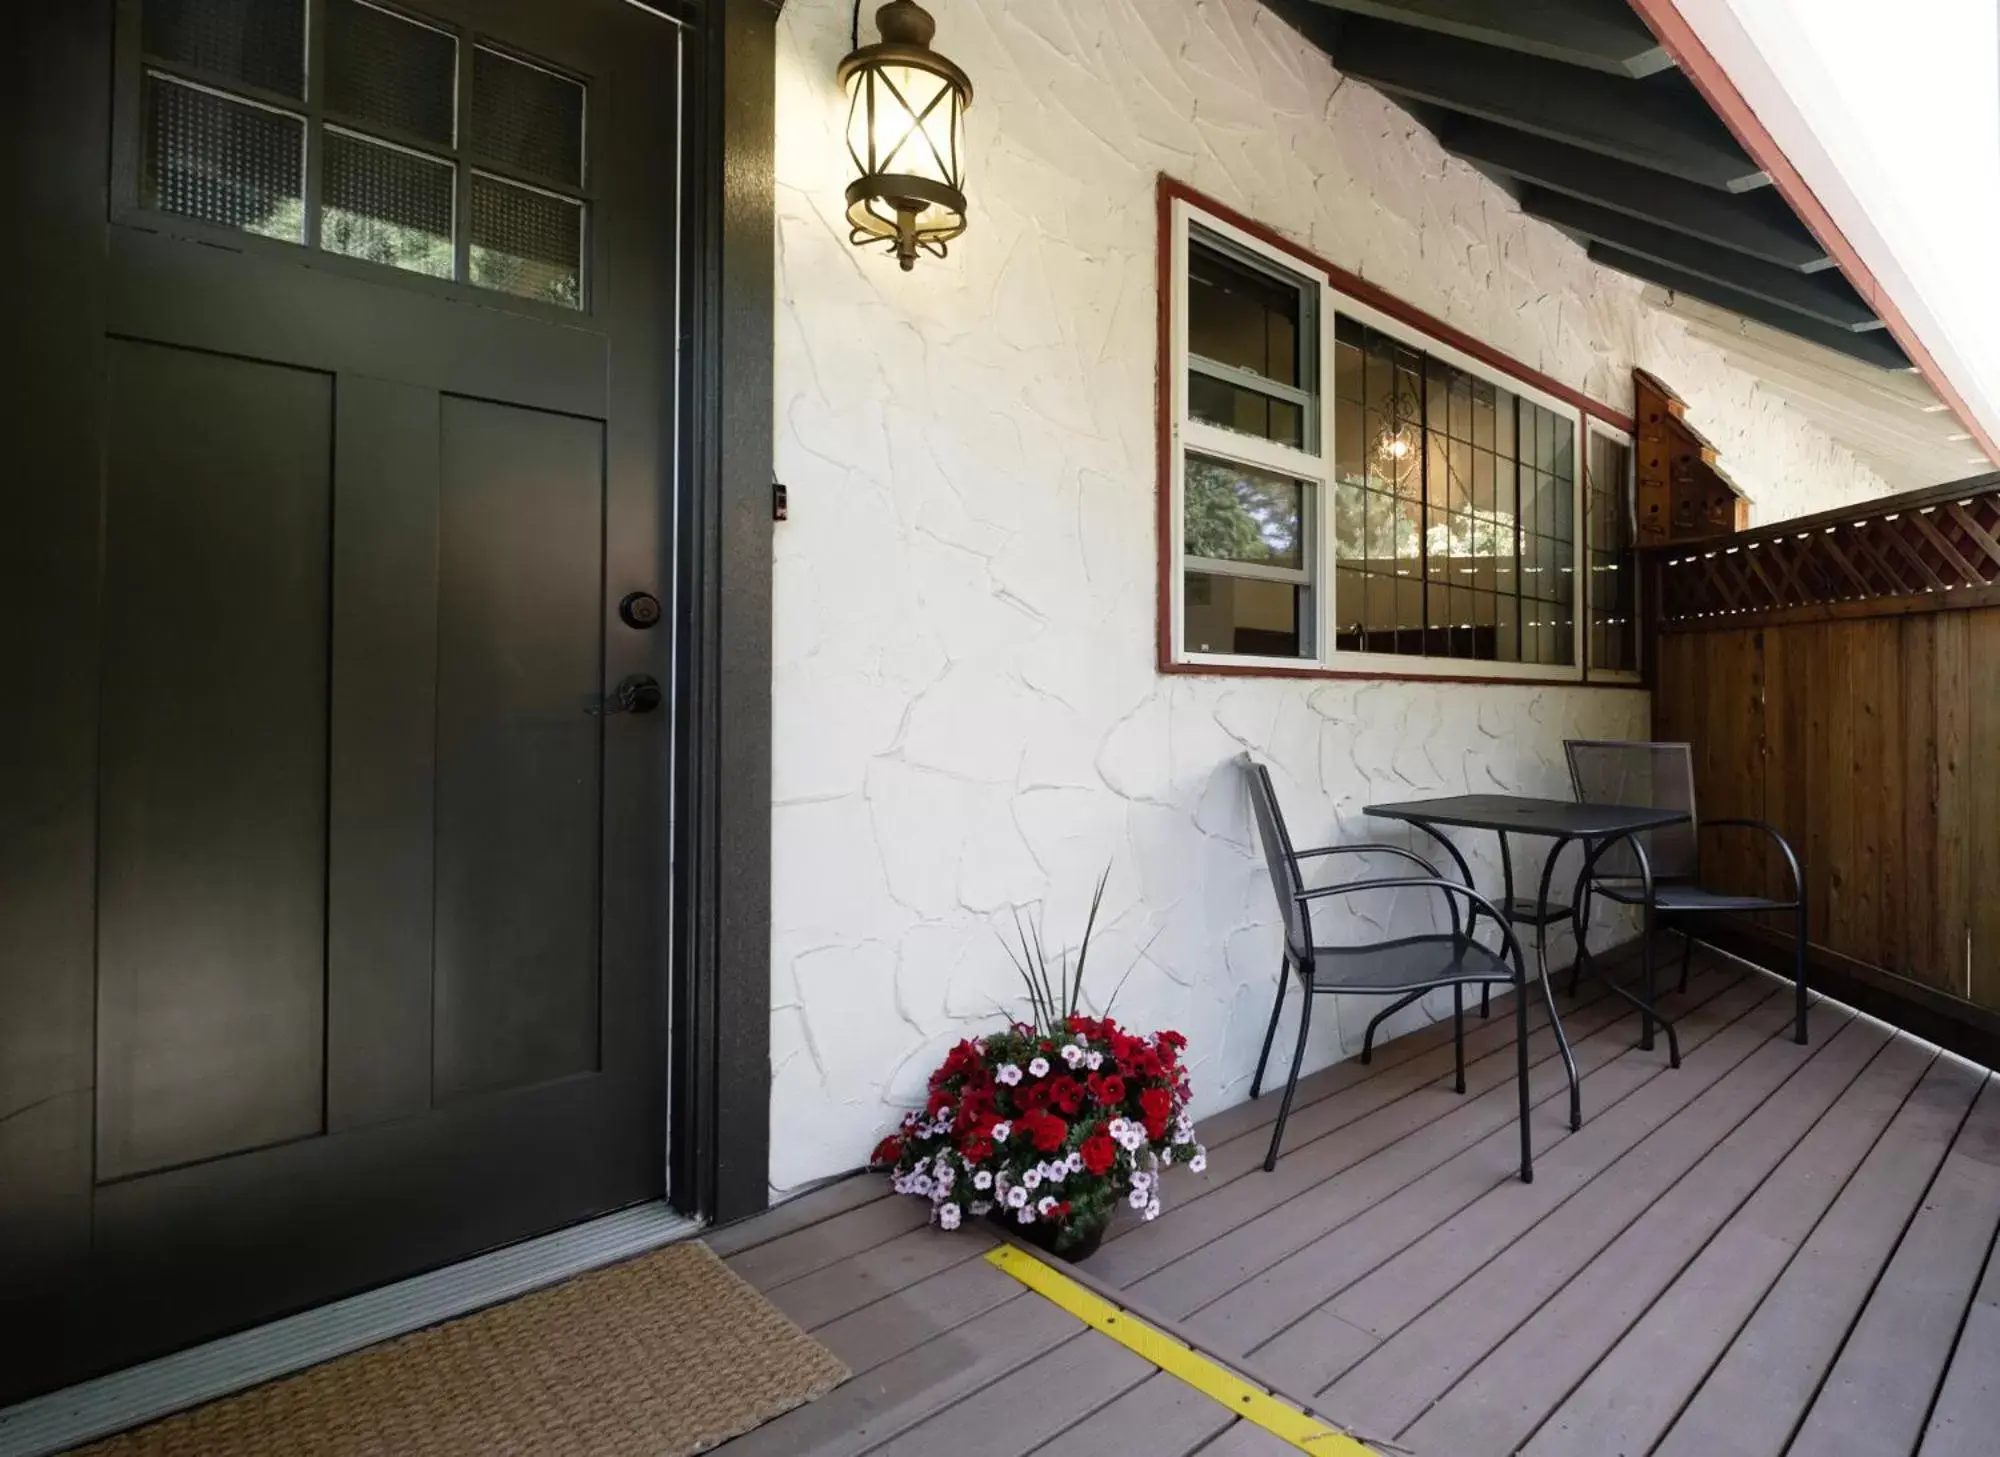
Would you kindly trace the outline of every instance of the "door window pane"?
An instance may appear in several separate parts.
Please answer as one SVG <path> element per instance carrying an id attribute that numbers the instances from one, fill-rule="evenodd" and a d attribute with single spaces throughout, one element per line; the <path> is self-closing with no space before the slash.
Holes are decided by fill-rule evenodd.
<path id="1" fill-rule="evenodd" d="M 144 82 L 144 130 L 139 199 L 142 206 L 294 243 L 303 241 L 304 122 L 301 118 L 148 73 Z"/>
<path id="2" fill-rule="evenodd" d="M 222 81 L 231 81 L 297 98 L 303 98 L 306 57 L 306 0 L 144 0 L 142 43 L 148 55 L 201 72 Z"/>
<path id="3" fill-rule="evenodd" d="M 469 124 L 471 145 L 483 157 L 524 173 L 573 186 L 583 183 L 585 88 L 579 82 L 488 47 L 475 47 Z"/>
<path id="4" fill-rule="evenodd" d="M 457 41 L 451 34 L 357 0 L 331 0 L 327 14 L 326 104 L 334 113 L 355 121 L 390 128 L 412 137 L 451 146 L 455 132 Z"/>
<path id="5" fill-rule="evenodd" d="M 521 297 L 579 309 L 582 305 L 582 203 L 474 172 L 471 181 L 469 280 L 477 285 Z"/>
<path id="6" fill-rule="evenodd" d="M 1190 558 L 1303 571 L 1306 565 L 1305 518 L 1308 484 L 1258 469 L 1192 455 L 1187 458 L 1184 488 L 1184 550 Z"/>
<path id="7" fill-rule="evenodd" d="M 326 250 L 444 279 L 453 276 L 454 256 L 452 228 L 454 169 L 446 163 L 329 128 L 325 133 L 324 184 L 321 243 Z"/>

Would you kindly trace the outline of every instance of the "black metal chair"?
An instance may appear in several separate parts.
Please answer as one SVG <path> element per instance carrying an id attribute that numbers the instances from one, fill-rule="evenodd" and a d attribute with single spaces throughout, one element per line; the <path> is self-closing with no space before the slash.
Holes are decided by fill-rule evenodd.
<path id="1" fill-rule="evenodd" d="M 1448 986 L 1452 988 L 1456 1092 L 1465 1092 L 1464 1021 L 1465 987 L 1501 983 L 1520 990 L 1525 984 L 1520 948 L 1498 908 L 1472 888 L 1441 876 L 1431 862 L 1403 847 L 1372 842 L 1294 850 L 1267 769 L 1246 756 L 1242 760 L 1268 868 L 1279 903 L 1284 932 L 1284 951 L 1274 1003 L 1251 1089 L 1252 1100 L 1259 1096 L 1289 983 L 1296 975 L 1304 995 L 1297 1040 L 1264 1168 L 1274 1170 L 1300 1073 L 1315 996 L 1330 993 L 1393 996 L 1406 1005 L 1413 996 Z M 1444 895 L 1451 914 L 1452 931 L 1349 946 L 1316 945 L 1310 913 L 1313 902 L 1338 896 L 1425 888 Z M 1349 855 L 1386 855 L 1415 863 L 1423 875 L 1380 877 L 1307 888 L 1300 864 L 1309 859 Z M 1532 1179 L 1526 1015 L 1527 997 L 1516 995 L 1522 1179 Z M 1482 910 L 1501 931 L 1502 949 L 1493 951 L 1472 939 L 1473 924 Z M 1458 901 L 1467 901 L 1467 917 L 1461 922 Z"/>
<path id="2" fill-rule="evenodd" d="M 1587 861 L 1577 892 L 1579 953 L 1570 975 L 1572 993 L 1588 957 L 1581 951 L 1590 895 L 1643 908 L 1642 953 L 1647 1001 L 1653 998 L 1652 936 L 1656 923 L 1679 932 L 1683 939 L 1679 986 L 1685 992 L 1695 936 L 1688 923 L 1704 915 L 1789 911 L 1794 915 L 1795 1042 L 1807 1043 L 1808 998 L 1805 971 L 1807 932 L 1806 890 L 1797 856 L 1777 829 L 1762 820 L 1743 818 L 1701 820 L 1697 815 L 1691 749 L 1685 742 L 1568 740 L 1564 747 L 1578 802 L 1633 805 L 1686 810 L 1689 820 L 1601 846 Z M 1714 891 L 1701 884 L 1701 851 L 1704 833 L 1724 828 L 1750 830 L 1767 836 L 1788 868 L 1792 888 L 1790 898 Z M 1650 1046 L 1650 1021 L 1646 1023 L 1645 1045 Z"/>

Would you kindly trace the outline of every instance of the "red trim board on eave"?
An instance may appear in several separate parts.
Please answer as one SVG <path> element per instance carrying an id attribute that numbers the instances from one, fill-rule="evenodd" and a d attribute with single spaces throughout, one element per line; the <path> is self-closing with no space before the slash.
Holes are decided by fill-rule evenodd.
<path id="1" fill-rule="evenodd" d="M 1770 178 L 1775 188 L 1885 325 L 1927 383 L 1948 406 L 1992 462 L 2000 463 L 2000 450 L 1891 297 L 1719 63 L 1680 12 L 1674 0 L 1631 0 L 1632 7 L 1747 153 Z"/>

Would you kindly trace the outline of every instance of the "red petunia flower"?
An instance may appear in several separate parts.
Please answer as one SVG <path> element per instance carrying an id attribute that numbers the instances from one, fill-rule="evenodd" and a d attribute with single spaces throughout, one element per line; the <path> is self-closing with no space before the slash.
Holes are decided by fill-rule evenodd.
<path id="1" fill-rule="evenodd" d="M 884 1138 L 875 1148 L 870 1159 L 871 1167 L 889 1167 L 895 1165 L 902 1156 L 903 1147 L 901 1139 L 892 1135 Z"/>
<path id="2" fill-rule="evenodd" d="M 1091 1095 L 1099 1104 L 1109 1107 L 1121 1104 L 1126 1096 L 1125 1079 L 1115 1074 L 1096 1074 L 1089 1079 L 1089 1088 Z"/>
<path id="3" fill-rule="evenodd" d="M 1076 1079 L 1065 1077 L 1052 1080 L 1049 1084 L 1049 1102 L 1063 1113 L 1073 1115 L 1082 1109 L 1085 1097 L 1084 1087 Z"/>
<path id="4" fill-rule="evenodd" d="M 1080 1149 L 1080 1153 L 1086 1168 L 1092 1175 L 1103 1175 L 1116 1159 L 1117 1148 L 1108 1135 L 1100 1130 L 1085 1140 Z"/>

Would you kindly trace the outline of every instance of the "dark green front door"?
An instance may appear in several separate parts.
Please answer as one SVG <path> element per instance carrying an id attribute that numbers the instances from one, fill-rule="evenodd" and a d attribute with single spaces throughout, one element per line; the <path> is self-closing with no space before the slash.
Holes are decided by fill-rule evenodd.
<path id="1" fill-rule="evenodd" d="M 668 711 L 603 713 L 616 684 L 671 678 L 670 623 L 620 604 L 638 592 L 665 599 L 674 452 L 678 28 L 620 1 L 143 0 L 118 6 L 39 6 L 8 113 L 9 155 L 27 163 L 9 232 L 10 477 L 4 503 L 7 727 L 0 769 L 0 1327 L 34 1337 L 0 1366 L 0 1403 L 663 1193 Z"/>

